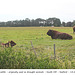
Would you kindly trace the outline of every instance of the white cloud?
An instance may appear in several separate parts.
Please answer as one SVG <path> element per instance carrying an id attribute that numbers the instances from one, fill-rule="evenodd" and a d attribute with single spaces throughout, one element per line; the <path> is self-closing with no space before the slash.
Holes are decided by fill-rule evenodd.
<path id="1" fill-rule="evenodd" d="M 8 20 L 23 19 L 27 17 L 30 18 L 34 18 L 32 19 L 37 18 L 38 18 L 38 17 L 46 19 L 50 17 L 55 17 L 59 18 L 63 21 L 64 21 L 74 20 L 75 18 L 74 16 L 75 10 L 74 11 L 75 6 L 75 0 L 0 0 L 0 20 L 5 20 L 3 21 Z"/>

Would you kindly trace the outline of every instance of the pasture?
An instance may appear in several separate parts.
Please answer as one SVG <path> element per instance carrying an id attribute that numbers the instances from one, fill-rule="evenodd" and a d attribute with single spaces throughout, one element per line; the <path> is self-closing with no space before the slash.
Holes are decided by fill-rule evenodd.
<path id="1" fill-rule="evenodd" d="M 16 46 L 12 47 L 14 48 L 8 47 L 10 48 L 5 48 L 1 46 L 0 47 L 0 69 L 75 69 L 75 32 L 73 35 L 73 31 L 72 27 L 0 27 L 0 43 L 3 42 L 1 43 L 6 43 L 8 41 L 14 40 L 12 41 L 16 42 Z M 73 39 L 71 40 L 65 40 L 57 39 L 53 39 L 49 36 L 46 34 L 49 29 L 51 29 L 56 30 L 60 32 L 64 32 L 69 34 L 73 36 Z M 56 59 L 54 59 L 54 43 L 55 45 L 56 55 Z M 32 41 L 32 45 L 31 43 Z M 33 44 L 33 48 L 32 46 Z M 35 54 L 36 52 L 36 56 Z"/>

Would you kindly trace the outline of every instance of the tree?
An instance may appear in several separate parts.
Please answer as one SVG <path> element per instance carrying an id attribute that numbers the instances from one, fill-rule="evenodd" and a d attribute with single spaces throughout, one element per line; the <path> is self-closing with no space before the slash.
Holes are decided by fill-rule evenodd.
<path id="1" fill-rule="evenodd" d="M 75 26 L 75 21 L 74 19 L 72 27 L 73 26 Z"/>
<path id="2" fill-rule="evenodd" d="M 36 26 L 45 26 L 46 20 L 39 18 L 38 18 L 35 20 Z"/>
<path id="3" fill-rule="evenodd" d="M 56 18 L 49 18 L 45 20 L 46 19 L 38 18 L 34 20 L 35 19 L 29 20 L 31 19 L 27 18 L 24 20 L 20 20 L 10 21 L 4 22 L 0 22 L 0 26 L 9 27 L 7 26 L 12 27 L 22 27 L 29 26 L 27 27 L 32 26 L 61 26 L 61 22 L 60 19 Z"/>
<path id="4" fill-rule="evenodd" d="M 66 24 L 65 22 L 64 22 L 62 22 L 62 26 L 64 26 L 65 28 Z"/>
<path id="5" fill-rule="evenodd" d="M 61 22 L 60 19 L 56 18 L 48 18 L 46 21 L 48 26 L 61 26 Z"/>
<path id="6" fill-rule="evenodd" d="M 67 22 L 66 25 L 67 27 L 71 27 L 73 25 L 72 22 Z"/>
<path id="7" fill-rule="evenodd" d="M 30 26 L 35 26 L 35 20 L 33 19 L 32 18 Z"/>
<path id="8" fill-rule="evenodd" d="M 28 26 L 29 28 L 30 24 L 30 19 L 28 18 L 26 18 L 24 22 L 25 23 L 24 26 Z"/>

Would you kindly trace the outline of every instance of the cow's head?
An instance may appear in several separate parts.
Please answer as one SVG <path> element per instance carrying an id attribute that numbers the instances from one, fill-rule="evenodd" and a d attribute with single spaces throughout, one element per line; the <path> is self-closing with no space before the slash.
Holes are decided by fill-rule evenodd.
<path id="1" fill-rule="evenodd" d="M 48 30 L 47 35 L 52 36 L 53 34 L 53 30 Z"/>
<path id="2" fill-rule="evenodd" d="M 13 41 L 9 41 L 9 42 L 11 46 L 12 47 L 16 45 L 17 44 Z"/>

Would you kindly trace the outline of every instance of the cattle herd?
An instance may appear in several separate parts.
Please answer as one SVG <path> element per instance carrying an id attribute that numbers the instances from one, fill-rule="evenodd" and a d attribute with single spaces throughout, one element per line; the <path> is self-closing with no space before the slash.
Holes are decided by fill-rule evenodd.
<path id="1" fill-rule="evenodd" d="M 62 39 L 67 40 L 68 39 L 69 40 L 74 38 L 70 35 L 66 33 L 59 32 L 54 30 L 48 30 L 47 35 L 51 36 L 52 39 Z M 12 47 L 16 45 L 16 43 L 15 42 L 11 40 L 12 41 L 10 41 L 6 43 L 1 43 L 1 46 L 6 47 Z M 75 25 L 73 28 L 73 34 L 75 31 Z"/>
<path id="2" fill-rule="evenodd" d="M 69 39 L 69 40 L 74 38 L 70 35 L 66 33 L 59 32 L 54 30 L 48 30 L 47 35 L 51 36 L 52 39 L 65 39 L 65 40 Z M 73 34 L 75 31 L 75 25 L 73 28 Z"/>

